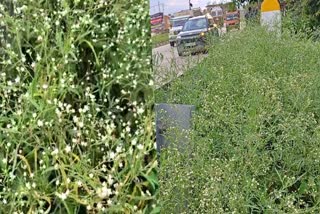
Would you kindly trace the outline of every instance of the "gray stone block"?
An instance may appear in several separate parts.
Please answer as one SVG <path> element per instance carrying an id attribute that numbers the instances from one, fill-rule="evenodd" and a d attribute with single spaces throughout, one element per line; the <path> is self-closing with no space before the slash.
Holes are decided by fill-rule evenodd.
<path id="1" fill-rule="evenodd" d="M 157 151 L 159 154 L 161 149 L 167 147 L 170 143 L 174 142 L 180 149 L 185 147 L 188 142 L 188 133 L 191 127 L 191 121 L 192 113 L 195 109 L 195 106 L 191 105 L 173 104 L 169 104 L 161 103 L 155 105 L 156 117 L 156 137 Z"/>

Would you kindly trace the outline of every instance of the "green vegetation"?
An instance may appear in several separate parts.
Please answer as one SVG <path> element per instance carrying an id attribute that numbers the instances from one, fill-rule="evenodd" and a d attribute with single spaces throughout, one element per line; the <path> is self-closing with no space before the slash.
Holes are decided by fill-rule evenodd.
<path id="1" fill-rule="evenodd" d="M 169 34 L 167 33 L 163 33 L 159 34 L 152 36 L 152 46 L 154 47 L 161 43 L 168 42 L 169 40 Z"/>
<path id="2" fill-rule="evenodd" d="M 278 38 L 257 27 L 231 34 L 222 39 L 211 48 L 207 58 L 180 78 L 171 83 L 170 87 L 157 91 L 156 98 L 157 102 L 189 104 L 195 105 L 197 109 L 193 118 L 193 126 L 188 152 L 181 153 L 173 149 L 162 150 L 160 178 L 160 198 L 163 213 L 292 213 L 320 213 L 320 207 L 320 63 L 320 44 L 307 40 L 301 40 L 285 32 Z"/>
<path id="3" fill-rule="evenodd" d="M 303 35 L 313 39 L 316 40 L 320 40 L 320 4 L 318 0 L 287 0 L 287 9 L 289 13 L 288 14 L 291 20 L 290 21 L 290 25 L 292 32 L 297 33 L 303 33 Z"/>
<path id="4" fill-rule="evenodd" d="M 13 5 L 0 3 L 1 25 L 0 74 L 0 213 L 59 213 L 63 214 L 92 213 L 155 213 L 157 181 L 155 173 L 156 163 L 154 145 L 153 116 L 152 108 L 153 98 L 151 75 L 151 55 L 149 12 L 149 0 L 123 0 L 101 1 L 92 0 L 64 1 L 52 1 L 16 0 Z"/>

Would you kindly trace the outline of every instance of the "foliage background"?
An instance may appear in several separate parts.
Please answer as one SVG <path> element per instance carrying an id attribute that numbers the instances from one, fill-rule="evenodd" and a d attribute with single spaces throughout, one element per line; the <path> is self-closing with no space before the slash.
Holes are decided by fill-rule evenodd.
<path id="1" fill-rule="evenodd" d="M 316 0 L 287 0 L 287 4 L 289 15 L 291 19 L 291 28 L 293 32 L 301 34 L 302 32 L 306 36 L 315 40 L 319 40 L 320 38 L 320 2 Z"/>
<path id="2" fill-rule="evenodd" d="M 152 213 L 156 207 L 155 197 L 157 186 L 155 174 L 156 163 L 154 149 L 153 117 L 152 108 L 153 98 L 151 72 L 151 50 L 148 0 L 85 0 L 61 0 L 57 1 L 45 0 L 17 0 L 0 3 L 1 46 L 0 63 L 0 213 L 97 213 L 101 212 L 116 213 Z"/>

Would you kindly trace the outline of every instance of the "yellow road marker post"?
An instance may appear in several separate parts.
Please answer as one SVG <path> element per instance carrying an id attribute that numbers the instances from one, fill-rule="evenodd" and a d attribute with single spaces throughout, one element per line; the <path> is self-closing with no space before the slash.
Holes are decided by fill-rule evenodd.
<path id="1" fill-rule="evenodd" d="M 260 22 L 262 26 L 265 26 L 268 30 L 277 32 L 280 36 L 281 30 L 281 14 L 280 5 L 278 1 L 279 0 L 264 0 L 261 5 L 261 18 Z"/>

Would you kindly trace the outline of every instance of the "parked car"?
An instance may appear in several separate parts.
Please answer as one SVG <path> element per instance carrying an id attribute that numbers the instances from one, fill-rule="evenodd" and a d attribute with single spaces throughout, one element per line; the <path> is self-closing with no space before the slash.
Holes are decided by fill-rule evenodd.
<path id="1" fill-rule="evenodd" d="M 180 16 L 172 18 L 171 17 L 170 23 L 171 21 L 171 27 L 169 31 L 169 42 L 171 47 L 173 47 L 174 46 L 176 42 L 176 38 L 178 34 L 179 34 L 182 29 L 184 25 L 191 16 L 189 15 L 185 15 L 187 16 Z"/>
<path id="2" fill-rule="evenodd" d="M 185 24 L 181 32 L 178 34 L 177 39 L 177 47 L 178 55 L 181 56 L 187 53 L 203 52 L 206 51 L 207 42 L 206 38 L 210 35 L 220 36 L 219 35 L 219 31 L 217 25 L 210 21 L 206 15 L 195 17 L 189 19 Z"/>
<path id="3" fill-rule="evenodd" d="M 227 29 L 227 31 L 230 31 L 232 29 L 236 29 L 240 30 L 240 15 L 239 11 L 236 11 L 232 12 L 227 12 L 225 16 L 224 23 Z"/>

